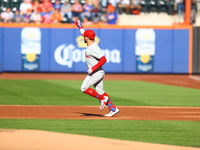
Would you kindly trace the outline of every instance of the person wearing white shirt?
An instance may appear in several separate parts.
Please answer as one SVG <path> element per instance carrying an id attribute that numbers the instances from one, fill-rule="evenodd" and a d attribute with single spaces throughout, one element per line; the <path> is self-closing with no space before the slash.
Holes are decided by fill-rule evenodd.
<path id="1" fill-rule="evenodd" d="M 1 18 L 2 22 L 6 23 L 11 22 L 12 22 L 13 16 L 14 18 L 14 14 L 9 7 L 8 9 L 7 7 L 6 11 L 1 13 Z"/>
<path id="2" fill-rule="evenodd" d="M 41 22 L 41 14 L 39 13 L 38 12 L 36 8 L 32 14 L 31 14 L 30 18 L 33 23 L 40 24 Z"/>
<path id="3" fill-rule="evenodd" d="M 28 10 L 32 10 L 32 7 L 31 0 L 23 0 L 25 1 L 20 4 L 20 8 L 19 8 L 22 15 L 26 14 Z"/>

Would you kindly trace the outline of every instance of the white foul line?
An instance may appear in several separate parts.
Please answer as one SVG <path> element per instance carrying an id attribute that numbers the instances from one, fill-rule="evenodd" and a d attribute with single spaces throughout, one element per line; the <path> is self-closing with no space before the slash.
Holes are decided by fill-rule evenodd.
<path id="1" fill-rule="evenodd" d="M 200 81 L 200 77 L 193 76 L 189 76 L 190 78 L 196 80 Z"/>

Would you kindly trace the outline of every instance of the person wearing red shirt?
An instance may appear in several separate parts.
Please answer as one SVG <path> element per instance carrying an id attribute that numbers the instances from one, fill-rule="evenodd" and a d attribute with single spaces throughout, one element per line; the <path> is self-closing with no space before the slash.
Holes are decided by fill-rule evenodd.
<path id="1" fill-rule="evenodd" d="M 53 10 L 53 6 L 51 2 L 49 1 L 51 0 L 44 0 L 42 4 L 41 3 L 42 12 L 44 12 L 48 11 L 49 12 Z"/>

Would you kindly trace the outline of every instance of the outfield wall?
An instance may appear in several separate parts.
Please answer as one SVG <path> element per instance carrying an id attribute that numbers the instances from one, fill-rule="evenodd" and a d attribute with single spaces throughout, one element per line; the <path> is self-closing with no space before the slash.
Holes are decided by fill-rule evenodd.
<path id="1" fill-rule="evenodd" d="M 2 42 L 2 27 L 0 27 L 0 74 L 3 70 L 3 55 Z"/>
<path id="2" fill-rule="evenodd" d="M 105 65 L 104 69 L 105 69 L 107 73 L 185 73 L 190 73 L 191 66 L 190 53 L 191 49 L 190 44 L 190 27 L 144 27 L 118 26 L 91 26 L 86 28 L 94 30 L 97 34 L 96 41 L 100 46 L 103 51 L 104 51 L 108 61 Z M 12 71 L 17 72 L 31 71 L 38 72 L 86 72 L 86 67 L 84 57 L 84 53 L 86 46 L 80 33 L 73 25 L 38 25 L 36 26 L 24 24 L 1 24 L 2 28 L 0 28 L 0 69 L 4 72 L 8 72 Z"/>

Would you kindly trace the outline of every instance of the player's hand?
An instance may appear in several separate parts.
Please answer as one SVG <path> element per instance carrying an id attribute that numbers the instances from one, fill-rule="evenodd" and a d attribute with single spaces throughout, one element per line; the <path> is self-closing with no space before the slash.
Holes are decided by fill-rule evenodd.
<path id="1" fill-rule="evenodd" d="M 74 19 L 74 23 L 79 29 L 83 28 L 82 24 L 79 19 Z"/>
<path id="2" fill-rule="evenodd" d="M 90 74 L 93 72 L 92 68 L 88 68 L 87 72 Z"/>

